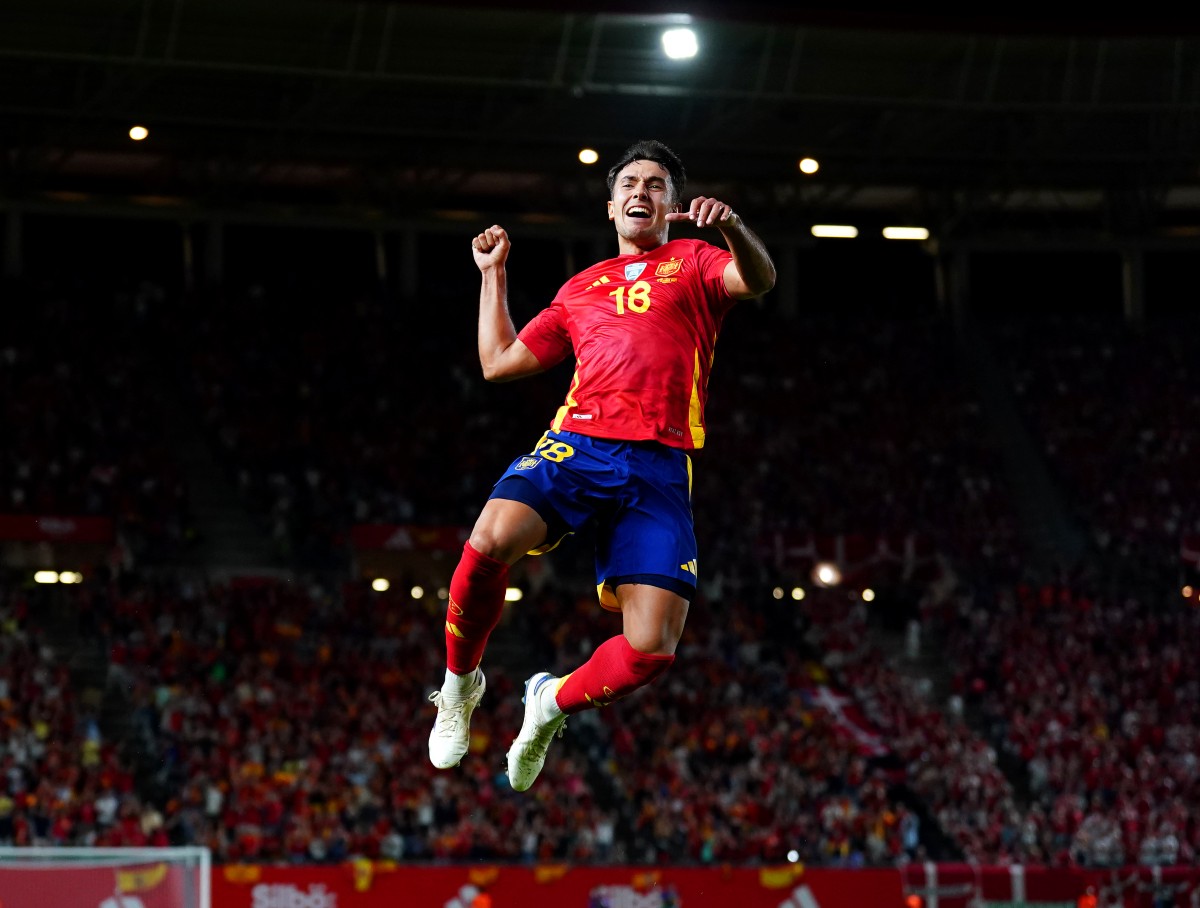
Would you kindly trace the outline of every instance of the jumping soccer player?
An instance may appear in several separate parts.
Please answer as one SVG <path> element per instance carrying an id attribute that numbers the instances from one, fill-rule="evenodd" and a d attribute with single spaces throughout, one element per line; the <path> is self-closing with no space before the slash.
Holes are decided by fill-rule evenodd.
<path id="1" fill-rule="evenodd" d="M 549 745 L 572 713 L 609 704 L 654 680 L 672 664 L 697 582 L 697 552 L 691 512 L 691 465 L 687 451 L 704 445 L 707 384 L 721 321 L 736 301 L 759 296 L 774 287 L 775 268 L 761 241 L 726 203 L 699 195 L 684 209 L 685 170 L 679 158 L 659 141 L 642 141 L 631 146 L 608 174 L 608 216 L 616 226 L 619 255 L 588 268 L 565 283 L 551 303 L 517 334 L 508 311 L 506 265 L 511 243 L 504 229 L 493 225 L 471 240 L 474 259 L 482 275 L 477 347 L 486 380 L 507 381 L 546 371 L 574 352 L 577 367 L 564 403 L 531 453 L 517 458 L 496 484 L 473 529 L 451 581 L 446 625 L 447 669 L 443 686 L 428 697 L 439 709 L 429 740 L 430 759 L 438 769 L 456 766 L 468 750 L 469 719 L 486 691 L 481 656 L 502 612 L 509 567 L 526 554 L 540 554 L 592 521 L 597 528 L 596 575 L 601 605 L 622 614 L 623 633 L 602 643 L 584 665 L 559 679 L 540 671 L 526 681 L 524 722 L 507 755 L 509 780 L 514 790 L 527 791 L 541 771 Z M 668 226 L 677 220 L 720 231 L 729 251 L 693 238 L 668 241 Z"/>

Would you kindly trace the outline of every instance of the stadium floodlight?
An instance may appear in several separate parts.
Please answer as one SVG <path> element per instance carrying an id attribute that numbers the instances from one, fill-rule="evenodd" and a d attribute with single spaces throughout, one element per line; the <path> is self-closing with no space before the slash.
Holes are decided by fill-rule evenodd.
<path id="1" fill-rule="evenodd" d="M 775 587 L 772 592 L 772 595 L 775 600 L 781 600 L 784 598 L 785 592 L 782 587 Z"/>
<path id="2" fill-rule="evenodd" d="M 805 590 L 801 587 L 797 586 L 792 589 L 791 594 L 792 599 L 796 601 L 800 601 L 804 599 L 806 595 Z"/>
<path id="3" fill-rule="evenodd" d="M 73 571 L 64 571 L 59 573 L 58 578 L 58 582 L 64 584 L 75 584 L 82 583 L 83 577 L 81 573 Z"/>
<path id="4" fill-rule="evenodd" d="M 129 131 L 129 138 L 135 141 L 144 141 L 148 136 L 148 129 L 141 125 L 133 125 Z"/>
<path id="5" fill-rule="evenodd" d="M 876 595 L 873 589 L 867 588 L 861 591 L 861 597 L 864 601 L 869 602 L 874 601 Z"/>
<path id="6" fill-rule="evenodd" d="M 505 602 L 515 602 L 523 600 L 523 593 L 521 589 L 516 587 L 507 587 L 505 593 Z"/>
<path id="7" fill-rule="evenodd" d="M 848 225 L 813 225 L 811 228 L 812 235 L 819 238 L 856 238 L 858 235 L 858 228 Z"/>
<path id="8" fill-rule="evenodd" d="M 59 582 L 59 576 L 56 571 L 42 570 L 34 573 L 34 581 L 39 584 L 54 584 Z"/>
<path id="9" fill-rule="evenodd" d="M 815 174 L 819 169 L 819 163 L 816 159 L 809 157 L 804 157 L 799 162 L 798 166 L 800 171 L 808 175 Z"/>
<path id="10" fill-rule="evenodd" d="M 820 585 L 826 587 L 832 587 L 837 585 L 841 582 L 842 576 L 838 567 L 831 562 L 819 562 L 814 566 L 813 573 L 813 579 Z"/>
<path id="11" fill-rule="evenodd" d="M 1182 593 L 1183 597 L 1188 599 L 1192 598 L 1194 592 L 1194 588 L 1190 585 L 1185 585 L 1182 589 Z"/>
<path id="12" fill-rule="evenodd" d="M 423 587 L 419 585 L 414 585 L 410 591 L 411 598 L 415 600 L 423 599 L 425 592 Z"/>
<path id="13" fill-rule="evenodd" d="M 0 887 L 6 908 L 31 908 L 35 906 L 97 906 L 101 908 L 134 908 L 138 906 L 156 906 L 160 908 L 211 908 L 211 855 L 207 848 L 194 846 L 157 848 L 141 847 L 102 848 L 86 847 L 39 847 L 0 847 Z"/>
<path id="14" fill-rule="evenodd" d="M 584 148 L 579 151 L 578 156 L 579 161 L 586 165 L 596 164 L 599 159 L 599 154 L 595 149 L 589 148 Z"/>
<path id="15" fill-rule="evenodd" d="M 922 227 L 909 227 L 892 226 L 883 228 L 882 233 L 884 238 L 896 240 L 914 240 L 923 241 L 929 239 L 929 229 Z"/>
<path id="16" fill-rule="evenodd" d="M 661 38 L 664 52 L 668 58 L 676 60 L 689 59 L 695 57 L 698 52 L 698 42 L 696 34 L 691 28 L 682 27 L 669 29 L 663 32 Z"/>
<path id="17" fill-rule="evenodd" d="M 371 585 L 372 589 L 377 592 L 386 592 L 390 587 L 390 582 L 388 579 L 380 577 L 372 580 Z"/>

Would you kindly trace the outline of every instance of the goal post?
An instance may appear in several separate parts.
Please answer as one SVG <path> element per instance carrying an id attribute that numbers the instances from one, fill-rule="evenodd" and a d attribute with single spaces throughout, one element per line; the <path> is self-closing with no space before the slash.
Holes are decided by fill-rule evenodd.
<path id="1" fill-rule="evenodd" d="M 180 908 L 211 908 L 211 855 L 207 848 L 195 846 L 154 848 L 26 847 L 0 847 L 0 908 Z"/>

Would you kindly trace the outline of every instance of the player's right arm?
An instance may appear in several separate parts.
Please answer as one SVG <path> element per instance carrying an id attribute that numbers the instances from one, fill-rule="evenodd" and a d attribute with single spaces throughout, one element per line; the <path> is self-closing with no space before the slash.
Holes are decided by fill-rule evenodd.
<path id="1" fill-rule="evenodd" d="M 484 378 L 494 382 L 505 382 L 541 372 L 545 368 L 518 337 L 508 309 L 506 261 L 510 248 L 510 242 L 505 230 L 495 224 L 472 239 L 473 256 L 482 276 L 478 328 L 478 350 Z"/>

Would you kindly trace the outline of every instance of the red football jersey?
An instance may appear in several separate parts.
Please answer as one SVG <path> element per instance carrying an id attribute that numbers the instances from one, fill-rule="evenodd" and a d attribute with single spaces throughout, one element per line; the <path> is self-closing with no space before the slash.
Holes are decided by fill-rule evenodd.
<path id="1" fill-rule="evenodd" d="M 523 328 L 518 336 L 544 367 L 551 368 L 574 350 L 577 367 L 565 401 L 551 423 L 552 428 L 597 437 L 632 441 L 655 440 L 679 449 L 701 448 L 705 439 L 704 406 L 717 337 L 724 316 L 735 302 L 724 285 L 723 271 L 732 258 L 730 252 L 698 240 L 680 238 L 647 253 L 620 255 L 592 266 L 564 283 L 552 303 Z"/>

